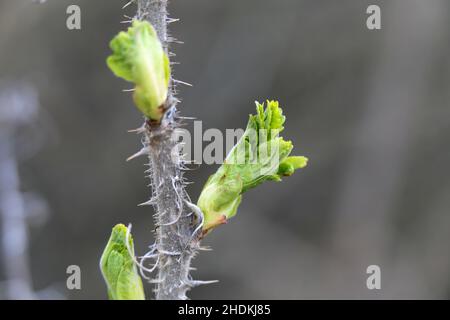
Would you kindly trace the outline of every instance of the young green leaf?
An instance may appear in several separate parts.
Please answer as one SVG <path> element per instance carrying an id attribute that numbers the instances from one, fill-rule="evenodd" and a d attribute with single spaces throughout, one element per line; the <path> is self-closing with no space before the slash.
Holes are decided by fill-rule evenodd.
<path id="1" fill-rule="evenodd" d="M 118 224 L 113 229 L 110 238 L 101 258 L 100 265 L 102 273 L 108 289 L 108 295 L 111 300 L 144 300 L 145 298 L 142 282 L 133 259 L 134 253 L 133 240 L 131 235 L 127 236 L 127 228 L 122 224 Z M 132 255 L 130 255 L 130 250 Z"/>
<path id="2" fill-rule="evenodd" d="M 110 43 L 110 47 L 114 53 L 107 58 L 107 65 L 112 70 L 115 75 L 135 84 L 133 98 L 136 105 L 141 112 L 151 120 L 159 122 L 164 114 L 164 104 L 167 98 L 170 75 L 170 65 L 169 60 L 159 40 L 156 32 L 150 23 L 146 21 L 134 20 L 131 27 L 128 28 L 127 32 L 121 31 Z"/>
<path id="3" fill-rule="evenodd" d="M 205 234 L 235 215 L 242 198 L 242 194 L 248 190 L 257 186 L 267 180 L 281 181 L 281 177 L 292 175 L 295 170 L 306 167 L 308 158 L 300 156 L 289 156 L 293 148 L 292 142 L 284 140 L 279 134 L 284 128 L 285 117 L 277 101 L 267 101 L 267 106 L 256 102 L 256 115 L 250 115 L 249 121 L 246 130 L 241 138 L 227 156 L 224 162 L 214 175 L 210 176 L 201 193 L 197 203 L 204 215 L 203 233 Z"/>

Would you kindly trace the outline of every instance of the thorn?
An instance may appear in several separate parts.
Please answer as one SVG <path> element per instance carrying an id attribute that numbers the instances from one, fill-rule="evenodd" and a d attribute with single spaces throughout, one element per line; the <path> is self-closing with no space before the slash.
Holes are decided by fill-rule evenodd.
<path id="1" fill-rule="evenodd" d="M 180 21 L 180 19 L 176 18 L 167 18 L 166 20 L 168 24 L 169 24 Z"/>
<path id="2" fill-rule="evenodd" d="M 132 0 L 130 1 L 123 6 L 122 9 L 124 9 L 128 7 L 130 5 L 136 1 Z"/>
<path id="3" fill-rule="evenodd" d="M 183 44 L 185 43 L 181 41 L 180 41 L 177 39 L 173 37 L 168 37 L 167 41 L 172 43 Z"/>
<path id="4" fill-rule="evenodd" d="M 124 17 L 128 19 L 133 20 L 134 18 L 127 15 L 123 15 Z"/>
<path id="5" fill-rule="evenodd" d="M 134 92 L 135 90 L 135 88 L 131 88 L 133 89 L 123 89 L 122 92 Z"/>
<path id="6" fill-rule="evenodd" d="M 128 130 L 127 132 L 132 133 L 144 133 L 146 131 L 145 124 L 140 127 L 135 129 Z"/>
<path id="7" fill-rule="evenodd" d="M 189 280 L 189 284 L 193 287 L 195 287 L 197 286 L 211 284 L 220 282 L 217 280 L 211 280 L 207 281 L 197 280 L 191 280 L 190 282 Z"/>
<path id="8" fill-rule="evenodd" d="M 148 200 L 148 201 L 138 204 L 139 208 L 141 206 L 149 206 L 154 204 L 154 200 L 152 199 Z"/>
<path id="9" fill-rule="evenodd" d="M 176 97 L 172 97 L 172 102 L 175 103 L 179 103 L 182 101 Z M 180 63 L 175 63 L 174 61 L 174 64 L 178 64 Z"/>
<path id="10" fill-rule="evenodd" d="M 194 117 L 191 117 L 181 116 L 176 117 L 179 119 L 188 120 L 194 120 L 198 118 Z"/>
<path id="11" fill-rule="evenodd" d="M 147 154 L 149 150 L 147 149 L 149 148 L 145 147 L 143 148 L 139 151 L 133 155 L 131 156 L 126 159 L 127 162 L 132 160 L 140 156 L 145 155 Z"/>
<path id="12" fill-rule="evenodd" d="M 174 82 L 177 83 L 185 85 L 190 87 L 194 86 L 192 84 L 179 80 L 173 79 Z"/>

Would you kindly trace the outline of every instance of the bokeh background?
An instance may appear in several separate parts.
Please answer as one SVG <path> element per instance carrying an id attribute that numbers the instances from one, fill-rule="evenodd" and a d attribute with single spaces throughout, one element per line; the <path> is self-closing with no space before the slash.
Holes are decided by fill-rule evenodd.
<path id="1" fill-rule="evenodd" d="M 175 77 L 193 84 L 193 88 L 180 86 L 181 114 L 203 120 L 203 128 L 244 128 L 254 100 L 279 99 L 288 118 L 284 136 L 294 141 L 296 153 L 310 157 L 308 168 L 279 184 L 269 182 L 247 193 L 236 217 L 203 240 L 215 250 L 201 253 L 194 261 L 194 277 L 204 280 L 217 279 L 221 282 L 191 290 L 191 299 L 308 299 L 312 298 L 425 299 L 450 297 L 450 137 L 450 2 L 443 0 L 394 0 L 388 1 L 334 0 L 171 0 L 171 15 L 182 20 L 171 25 L 171 33 L 185 44 L 172 46 L 176 56 Z M 0 256 L 0 298 L 21 298 L 106 299 L 106 290 L 97 265 L 113 224 L 132 222 L 137 252 L 142 254 L 152 241 L 152 209 L 136 206 L 149 197 L 148 180 L 144 179 L 145 158 L 127 164 L 124 159 L 141 147 L 140 138 L 125 131 L 140 126 L 142 119 L 129 98 L 128 84 L 112 75 L 105 65 L 109 40 L 122 28 L 123 14 L 133 16 L 134 6 L 121 10 L 126 0 L 51 0 L 39 5 L 27 0 L 0 0 L 0 136 L 3 171 L 2 202 L 18 195 L 26 225 L 15 229 L 26 233 L 10 236 L 7 213 L 2 212 L 2 250 Z M 205 180 L 217 167 L 204 165 L 188 173 L 190 196 L 196 200 Z M 378 4 L 382 11 L 382 30 L 371 31 L 366 28 L 366 10 L 369 4 Z M 72 3 L 82 7 L 82 30 L 68 31 L 66 9 Z M 82 290 L 66 290 L 66 267 L 79 264 L 82 275 Z M 366 289 L 366 267 L 377 264 L 381 269 L 381 290 Z M 23 288 L 12 295 L 7 288 L 10 274 L 23 274 Z M 17 179 L 7 175 L 17 163 Z M 7 112 L 25 105 L 14 117 Z"/>

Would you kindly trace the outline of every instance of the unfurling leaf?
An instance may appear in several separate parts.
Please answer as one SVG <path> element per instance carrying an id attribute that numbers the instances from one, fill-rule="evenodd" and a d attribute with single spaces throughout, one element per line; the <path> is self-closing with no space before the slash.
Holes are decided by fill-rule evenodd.
<path id="1" fill-rule="evenodd" d="M 127 228 L 122 224 L 118 224 L 113 229 L 110 238 L 101 258 L 100 265 L 101 270 L 108 289 L 108 295 L 111 300 L 144 300 L 145 298 L 142 282 L 134 262 L 134 250 L 132 237 L 129 235 L 127 240 Z"/>
<path id="2" fill-rule="evenodd" d="M 141 112 L 151 120 L 159 122 L 164 114 L 164 104 L 167 98 L 170 75 L 170 63 L 154 28 L 146 21 L 135 20 L 132 25 L 126 32 L 122 31 L 110 42 L 110 47 L 114 53 L 107 58 L 107 64 L 115 75 L 135 84 L 133 98 L 136 105 Z"/>
<path id="3" fill-rule="evenodd" d="M 214 175 L 210 176 L 201 193 L 197 203 L 204 215 L 203 233 L 205 234 L 235 215 L 242 198 L 243 193 L 267 180 L 280 181 L 283 176 L 291 176 L 296 170 L 306 166 L 308 158 L 300 156 L 289 156 L 293 148 L 292 142 L 284 140 L 279 134 L 284 128 L 285 117 L 277 101 L 268 101 L 265 109 L 263 104 L 256 102 L 257 115 L 250 115 L 246 130 L 241 138 L 227 156 L 224 162 Z"/>

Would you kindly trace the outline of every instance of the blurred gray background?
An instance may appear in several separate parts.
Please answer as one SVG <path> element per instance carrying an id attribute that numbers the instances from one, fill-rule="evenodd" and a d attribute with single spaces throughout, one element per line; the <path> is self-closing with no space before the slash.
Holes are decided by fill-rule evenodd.
<path id="1" fill-rule="evenodd" d="M 254 299 L 367 298 L 371 299 L 450 298 L 450 168 L 450 2 L 443 0 L 394 0 L 388 1 L 334 0 L 171 0 L 171 15 L 182 20 L 171 25 L 172 34 L 186 44 L 172 46 L 179 64 L 174 68 L 175 78 L 194 84 L 193 88 L 180 86 L 181 114 L 203 120 L 203 128 L 244 128 L 254 100 L 279 99 L 288 119 L 284 136 L 294 142 L 296 154 L 309 156 L 309 167 L 280 183 L 267 183 L 247 193 L 237 215 L 229 224 L 214 231 L 203 242 L 215 250 L 201 253 L 194 261 L 194 277 L 204 280 L 219 279 L 219 283 L 193 289 L 190 294 L 191 299 Z M 143 254 L 152 240 L 152 209 L 136 206 L 149 197 L 148 181 L 144 178 L 145 158 L 128 163 L 123 160 L 140 148 L 140 138 L 125 131 L 141 125 L 142 119 L 127 93 L 121 91 L 130 85 L 114 77 L 105 64 L 109 40 L 127 25 L 120 24 L 124 14 L 133 15 L 134 6 L 121 10 L 126 1 L 90 0 L 51 0 L 39 5 L 26 0 L 0 0 L 0 90 L 7 92 L 26 83 L 37 91 L 40 107 L 36 120 L 10 132 L 14 137 L 21 191 L 38 193 L 48 208 L 44 222 L 27 224 L 29 247 L 24 254 L 33 291 L 36 298 L 106 299 L 106 290 L 97 264 L 113 225 L 120 222 L 133 224 L 137 253 Z M 216 167 L 204 165 L 187 174 L 193 183 L 188 189 L 192 198 L 196 200 L 203 184 Z M 80 5 L 82 12 L 82 31 L 71 31 L 66 28 L 66 8 L 71 4 Z M 65 286 L 67 265 L 80 265 L 82 274 L 82 290 L 68 291 Z M 366 26 L 368 4 L 378 4 L 382 11 L 382 30 L 370 31 Z M 366 269 L 370 264 L 381 267 L 381 290 L 368 290 Z M 0 294 L 8 298 L 2 287 L 7 279 L 7 264 L 3 253 L 0 257 Z M 5 98 L 1 109 L 10 110 Z M 37 144 L 32 152 L 22 152 Z"/>

